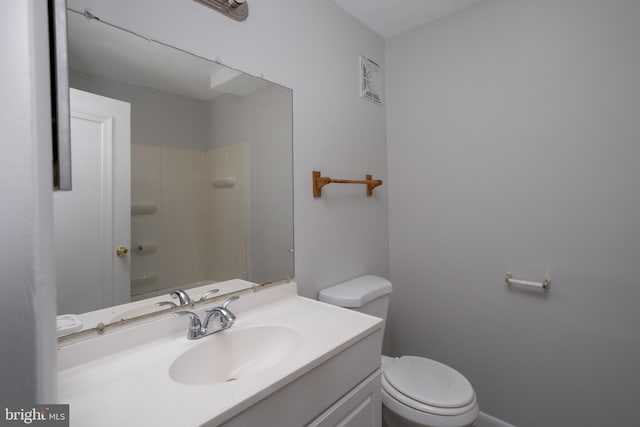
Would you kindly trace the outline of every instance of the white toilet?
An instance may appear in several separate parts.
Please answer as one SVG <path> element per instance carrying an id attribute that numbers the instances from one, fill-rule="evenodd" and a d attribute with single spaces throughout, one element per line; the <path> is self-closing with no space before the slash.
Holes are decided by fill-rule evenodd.
<path id="1" fill-rule="evenodd" d="M 478 416 L 479 409 L 474 390 L 468 380 L 457 371 L 441 363 L 425 358 L 413 356 L 404 356 L 397 358 L 382 356 L 382 383 L 383 425 L 390 427 L 472 427 Z M 369 275 L 357 278 L 322 290 L 319 294 L 319 300 L 328 303 L 379 317 L 386 321 L 389 297 L 392 291 L 392 284 L 384 278 Z"/>

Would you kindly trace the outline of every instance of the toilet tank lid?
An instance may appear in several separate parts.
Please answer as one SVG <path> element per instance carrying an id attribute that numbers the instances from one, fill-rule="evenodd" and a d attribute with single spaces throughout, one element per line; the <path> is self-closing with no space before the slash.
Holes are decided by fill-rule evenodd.
<path id="1" fill-rule="evenodd" d="M 360 307 L 380 297 L 390 294 L 392 291 L 392 285 L 388 280 L 381 277 L 370 275 L 366 275 L 326 288 L 320 291 L 319 296 L 320 301 L 347 308 L 353 308 Z"/>

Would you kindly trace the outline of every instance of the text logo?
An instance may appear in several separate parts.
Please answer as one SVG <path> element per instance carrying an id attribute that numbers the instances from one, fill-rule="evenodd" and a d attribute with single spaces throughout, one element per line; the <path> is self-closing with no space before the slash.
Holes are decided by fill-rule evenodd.
<path id="1" fill-rule="evenodd" d="M 4 407 L 0 415 L 0 421 L 3 421 L 2 425 L 11 426 L 27 425 L 40 426 L 50 426 L 69 427 L 69 405 L 60 404 L 54 405 L 29 405 L 8 407 Z"/>

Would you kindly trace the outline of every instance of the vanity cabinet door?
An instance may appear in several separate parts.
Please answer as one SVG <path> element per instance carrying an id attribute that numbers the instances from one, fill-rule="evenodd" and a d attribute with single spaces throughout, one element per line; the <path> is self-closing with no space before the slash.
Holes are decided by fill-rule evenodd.
<path id="1" fill-rule="evenodd" d="M 332 427 L 336 426 L 345 427 L 381 427 L 381 387 L 380 372 L 376 372 L 344 396 L 336 403 L 308 425 L 310 427 Z"/>
<path id="2" fill-rule="evenodd" d="M 222 423 L 224 427 L 270 426 L 279 427 L 326 426 L 381 427 L 381 406 L 380 351 L 382 343 L 382 330 L 378 329 L 307 373 Z M 202 426 L 219 426 L 220 422 L 210 422 Z"/>

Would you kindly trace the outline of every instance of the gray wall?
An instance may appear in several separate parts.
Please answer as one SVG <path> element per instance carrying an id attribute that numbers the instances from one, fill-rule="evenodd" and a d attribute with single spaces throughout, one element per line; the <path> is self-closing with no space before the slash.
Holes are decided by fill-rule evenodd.
<path id="1" fill-rule="evenodd" d="M 3 153 L 0 157 L 0 232 L 2 239 L 0 254 L 0 405 L 15 404 L 20 409 L 38 403 L 55 403 L 57 393 L 55 335 L 56 296 L 53 270 L 52 237 L 52 170 L 47 21 L 46 2 L 31 0 L 5 0 L 0 3 L 0 52 L 3 61 L 0 70 L 0 124 Z"/>
<path id="2" fill-rule="evenodd" d="M 387 42 L 388 167 L 390 188 L 390 277 L 395 286 L 390 327 L 393 352 L 417 354 L 440 360 L 462 371 L 476 387 L 482 411 L 522 427 L 637 425 L 640 348 L 640 187 L 640 1 L 563 0 L 513 1 L 485 1 L 461 12 Z M 506 288 L 502 278 L 507 270 L 520 278 L 537 281 L 550 276 L 553 285 L 548 294 Z"/>

